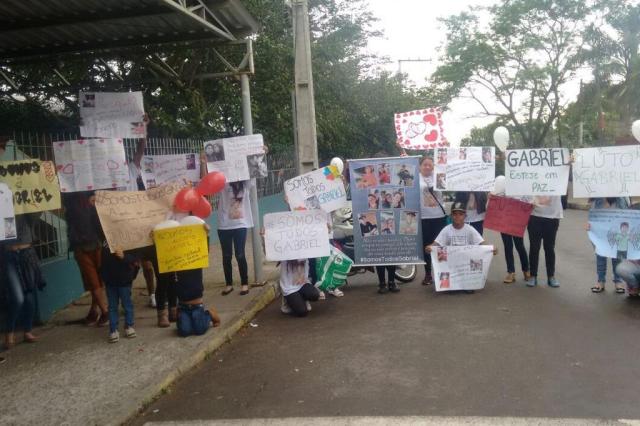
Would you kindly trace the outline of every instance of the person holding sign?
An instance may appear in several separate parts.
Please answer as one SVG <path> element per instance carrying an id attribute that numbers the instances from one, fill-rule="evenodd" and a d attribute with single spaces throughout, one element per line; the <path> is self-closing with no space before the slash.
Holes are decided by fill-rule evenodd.
<path id="1" fill-rule="evenodd" d="M 318 301 L 320 294 L 319 290 L 311 284 L 310 279 L 309 263 L 308 259 L 299 259 L 282 261 L 280 265 L 280 279 L 279 284 L 286 303 L 281 308 L 284 313 L 290 313 L 298 317 L 305 317 L 311 310 L 311 306 L 310 302 Z"/>
<path id="2" fill-rule="evenodd" d="M 531 215 L 527 229 L 529 234 L 530 248 L 529 258 L 531 278 L 525 283 L 529 287 L 535 287 L 538 283 L 537 276 L 539 257 L 539 251 L 542 244 L 545 254 L 545 260 L 548 286 L 555 288 L 559 287 L 559 283 L 555 276 L 555 242 L 560 220 L 563 216 L 563 208 L 560 196 L 534 196 L 534 209 Z"/>
<path id="3" fill-rule="evenodd" d="M 432 244 L 436 237 L 446 225 L 446 213 L 443 206 L 444 200 L 441 191 L 434 191 L 434 165 L 432 156 L 425 155 L 421 158 L 420 165 L 420 208 L 422 231 L 422 247 Z M 422 282 L 423 285 L 429 285 L 433 283 L 431 257 L 427 255 L 424 256 L 425 266 L 425 277 Z"/>

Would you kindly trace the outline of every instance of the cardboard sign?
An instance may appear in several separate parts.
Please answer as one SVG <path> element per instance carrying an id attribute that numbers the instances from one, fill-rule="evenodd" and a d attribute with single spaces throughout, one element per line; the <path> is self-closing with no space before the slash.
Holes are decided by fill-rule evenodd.
<path id="1" fill-rule="evenodd" d="M 128 185 L 130 178 L 122 139 L 85 139 L 80 140 L 53 142 L 53 148 L 60 185 L 60 192 L 72 192 L 123 187 Z"/>
<path id="2" fill-rule="evenodd" d="M 8 186 L 13 193 L 13 204 L 16 215 L 57 209 L 61 207 L 60 191 L 54 165 L 51 161 L 30 160 L 24 160 L 0 162 L 0 180 Z"/>
<path id="3" fill-rule="evenodd" d="M 146 137 L 146 126 L 144 122 L 144 109 L 142 92 L 126 92 L 122 93 L 104 92 L 79 92 L 79 98 L 81 123 L 80 132 L 82 137 L 117 138 L 141 138 Z"/>
<path id="4" fill-rule="evenodd" d="M 0 241 L 14 239 L 17 237 L 17 233 L 13 203 L 13 194 L 7 185 L 3 183 L 0 183 Z"/>
<path id="5" fill-rule="evenodd" d="M 96 207 L 104 233 L 110 248 L 120 247 L 123 251 L 152 245 L 151 232 L 155 225 L 165 220 L 172 210 L 173 202 L 177 193 L 183 186 L 175 183 L 143 191 L 96 191 Z"/>
<path id="6" fill-rule="evenodd" d="M 204 268 L 209 267 L 209 257 L 207 245 L 207 234 L 204 225 L 195 225 L 181 226 L 153 231 L 153 237 L 156 248 L 158 262 L 159 272 L 162 273 Z"/>
<path id="7" fill-rule="evenodd" d="M 570 166 L 569 150 L 565 148 L 548 148 L 544 149 L 506 150 L 506 168 L 505 175 L 506 195 L 510 196 L 529 195 L 566 195 Z"/>
<path id="8" fill-rule="evenodd" d="M 293 178 L 284 182 L 284 186 L 289 206 L 293 210 L 320 209 L 326 212 L 331 212 L 341 208 L 347 205 L 346 192 L 338 170 L 333 166 L 328 166 Z"/>
<path id="9" fill-rule="evenodd" d="M 208 172 L 217 171 L 222 172 L 225 176 L 227 182 L 245 181 L 254 178 L 267 177 L 266 157 L 264 151 L 264 145 L 262 135 L 256 134 L 208 141 L 204 143 L 204 149 L 207 161 L 207 168 Z"/>
<path id="10" fill-rule="evenodd" d="M 330 250 L 326 213 L 321 210 L 310 210 L 306 211 L 286 212 L 268 214 L 264 216 L 266 258 L 270 261 L 277 261 L 324 257 L 329 256 Z"/>
<path id="11" fill-rule="evenodd" d="M 573 196 L 577 198 L 614 197 L 640 196 L 640 146 L 634 146 L 606 147 L 579 149 L 574 150 L 573 177 Z"/>
<path id="12" fill-rule="evenodd" d="M 439 148 L 434 150 L 434 163 L 435 189 L 441 191 L 466 191 L 487 192 L 493 190 L 495 179 L 495 147 L 462 147 L 460 148 Z"/>
<path id="13" fill-rule="evenodd" d="M 497 196 L 490 194 L 486 214 L 484 221 L 484 228 L 494 230 L 506 234 L 522 238 L 527 227 L 530 215 L 534 208 L 533 204 L 527 203 L 511 198 Z"/>
<path id="14" fill-rule="evenodd" d="M 447 147 L 449 143 L 444 135 L 443 130 L 442 112 L 440 108 L 429 108 L 427 109 L 394 114 L 394 120 L 398 144 L 403 148 L 416 150 L 429 149 L 440 147 Z"/>
<path id="15" fill-rule="evenodd" d="M 597 254 L 604 257 L 622 259 L 640 259 L 640 211 L 628 209 L 592 209 L 589 213 L 589 219 L 590 229 L 588 233 L 590 240 L 594 245 Z"/>
<path id="16" fill-rule="evenodd" d="M 141 173 L 144 185 L 146 189 L 152 188 L 173 182 L 180 182 L 186 185 L 197 183 L 200 179 L 200 163 L 197 154 L 193 153 L 188 154 L 143 156 L 141 162 Z"/>
<path id="17" fill-rule="evenodd" d="M 474 245 L 472 246 L 459 246 L 433 247 L 431 254 L 434 281 L 437 292 L 445 291 L 468 290 L 478 290 L 484 288 L 493 256 L 493 246 L 485 245 Z"/>

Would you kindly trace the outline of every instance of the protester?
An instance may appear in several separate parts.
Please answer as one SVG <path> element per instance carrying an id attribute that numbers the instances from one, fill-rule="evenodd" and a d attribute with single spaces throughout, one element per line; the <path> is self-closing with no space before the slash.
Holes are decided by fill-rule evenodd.
<path id="1" fill-rule="evenodd" d="M 640 260 L 621 260 L 615 268 L 615 271 L 620 278 L 627 284 L 627 293 L 629 297 L 634 298 L 640 297 Z"/>
<path id="2" fill-rule="evenodd" d="M 379 282 L 378 287 L 378 294 L 385 294 L 388 292 L 396 293 L 401 290 L 395 282 L 395 277 L 396 265 L 378 265 L 375 267 Z M 385 270 L 387 273 L 387 280 L 385 283 Z"/>
<path id="3" fill-rule="evenodd" d="M 434 165 L 432 156 L 425 155 L 421 158 L 420 165 L 420 193 L 422 236 L 422 247 L 432 244 L 435 238 L 446 225 L 446 213 L 443 206 L 444 200 L 441 192 L 434 190 Z M 425 277 L 422 282 L 423 285 L 429 285 L 433 283 L 431 257 L 427 255 L 424 256 L 425 266 Z"/>
<path id="4" fill-rule="evenodd" d="M 177 325 L 178 334 L 182 337 L 187 337 L 191 335 L 203 335 L 211 326 L 216 327 L 221 323 L 220 317 L 214 308 L 205 308 L 203 301 L 204 286 L 203 283 L 203 269 L 193 269 L 191 270 L 179 271 L 171 274 L 175 276 L 177 294 L 179 303 Z"/>
<path id="5" fill-rule="evenodd" d="M 624 197 L 612 198 L 594 198 L 590 199 L 590 210 L 609 209 L 625 209 L 629 208 L 629 200 Z M 607 258 L 596 253 L 596 264 L 597 282 L 595 286 L 591 287 L 592 293 L 602 293 L 605 289 L 607 266 Z M 623 294 L 625 290 L 622 279 L 616 272 L 618 264 L 623 260 L 625 260 L 626 256 L 618 256 L 615 258 L 611 258 L 613 277 L 613 281 L 616 293 Z M 588 221 L 584 228 L 588 231 L 592 228 Z"/>
<path id="6" fill-rule="evenodd" d="M 280 279 L 279 284 L 284 298 L 284 302 L 281 307 L 282 312 L 286 314 L 292 314 L 299 317 L 305 317 L 311 310 L 311 306 L 310 302 L 314 302 L 318 300 L 320 295 L 319 290 L 310 283 L 309 263 L 307 259 L 282 261 L 280 264 Z"/>
<path id="7" fill-rule="evenodd" d="M 45 285 L 40 268 L 37 255 L 32 246 L 34 239 L 34 226 L 38 222 L 40 213 L 18 214 L 15 219 L 16 227 L 16 239 L 5 242 L 0 249 L 0 280 L 8 297 L 6 333 L 4 343 L 6 349 L 12 348 L 15 344 L 15 329 L 21 324 L 23 331 L 23 342 L 34 343 L 38 339 L 33 333 L 33 323 L 36 306 L 35 293 L 37 289 L 42 290 Z"/>
<path id="8" fill-rule="evenodd" d="M 247 229 L 253 227 L 253 221 L 249 195 L 250 185 L 256 184 L 252 180 L 227 183 L 220 195 L 218 218 L 218 233 L 222 251 L 222 257 L 226 286 L 222 292 L 225 296 L 233 291 L 232 258 L 234 252 L 237 261 L 241 282 L 241 288 L 240 295 L 245 295 L 249 293 L 248 280 L 248 267 L 245 255 L 245 247 L 247 235 Z"/>
<path id="9" fill-rule="evenodd" d="M 525 285 L 533 287 L 538 284 L 537 278 L 540 246 L 543 246 L 545 254 L 545 260 L 548 286 L 555 288 L 559 287 L 559 283 L 555 276 L 555 242 L 560 220 L 563 216 L 563 210 L 560 196 L 535 196 L 533 200 L 534 208 L 528 224 L 528 230 L 530 245 L 529 261 L 530 267 L 530 278 Z"/>
<path id="10" fill-rule="evenodd" d="M 132 338 L 136 337 L 136 332 L 134 328 L 134 310 L 131 293 L 132 285 L 139 271 L 139 259 L 130 253 L 125 254 L 119 247 L 112 254 L 109 248 L 106 244 L 102 252 L 102 262 L 100 270 L 100 274 L 106 286 L 106 290 L 109 306 L 109 342 L 114 343 L 119 341 L 118 321 L 119 313 L 119 306 L 121 303 L 125 314 L 125 327 L 124 331 L 127 338 Z"/>
<path id="11" fill-rule="evenodd" d="M 73 251 L 75 259 L 80 270 L 85 291 L 89 291 L 91 295 L 91 306 L 88 314 L 85 319 L 85 323 L 89 326 L 95 325 L 100 326 L 106 325 L 109 321 L 107 304 L 104 289 L 104 284 L 99 274 L 102 258 L 102 248 L 104 241 L 104 237 L 95 206 L 95 192 L 90 192 L 62 193 L 62 199 L 65 211 L 69 245 L 69 250 Z"/>
<path id="12" fill-rule="evenodd" d="M 473 227 L 481 235 L 483 235 L 483 225 L 486 214 L 487 194 L 483 192 L 457 192 L 455 196 L 454 202 L 462 203 L 466 209 L 465 223 L 467 223 Z"/>

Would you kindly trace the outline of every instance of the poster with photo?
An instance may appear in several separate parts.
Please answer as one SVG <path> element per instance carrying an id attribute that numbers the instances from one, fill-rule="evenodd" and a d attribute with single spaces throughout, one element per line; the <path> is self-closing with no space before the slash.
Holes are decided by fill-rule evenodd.
<path id="1" fill-rule="evenodd" d="M 435 247 L 431 253 L 433 274 L 435 286 L 437 292 L 445 291 L 478 290 L 484 288 L 493 256 L 493 246 L 489 245 L 473 245 L 471 246 L 457 246 Z"/>
<path id="2" fill-rule="evenodd" d="M 254 178 L 262 178 L 267 176 L 268 172 L 264 147 L 263 137 L 259 134 L 242 136 L 208 141 L 204 142 L 204 150 L 206 158 L 208 172 L 217 171 L 222 172 L 225 176 L 227 182 L 245 181 Z"/>
<path id="3" fill-rule="evenodd" d="M 354 227 L 355 257 L 355 265 L 378 265 L 423 264 L 420 221 L 419 157 L 398 157 L 394 158 L 349 160 L 351 194 L 354 219 L 357 223 Z"/>
<path id="4" fill-rule="evenodd" d="M 466 191 L 487 192 L 493 190 L 495 178 L 495 156 L 494 147 L 459 147 L 457 148 L 439 148 L 434 150 L 434 173 L 436 177 L 436 189 L 440 191 Z"/>
<path id="5" fill-rule="evenodd" d="M 13 194 L 9 187 L 4 183 L 0 183 L 0 241 L 14 239 L 17 237 L 17 233 L 15 219 L 15 214 L 13 204 Z"/>
<path id="6" fill-rule="evenodd" d="M 80 129 L 81 137 L 118 138 L 146 138 L 146 125 L 144 121 L 144 109 L 142 92 L 79 92 L 79 105 L 81 121 Z"/>
<path id="7" fill-rule="evenodd" d="M 200 179 L 200 163 L 197 154 L 192 153 L 187 154 L 165 155 L 143 156 L 141 160 L 141 174 L 145 188 L 148 189 L 163 185 L 172 182 L 180 182 L 184 184 L 196 184 Z"/>
<path id="8" fill-rule="evenodd" d="M 597 254 L 604 257 L 622 260 L 627 259 L 635 260 L 640 259 L 640 211 L 631 209 L 594 209 L 589 211 L 589 230 L 588 235 L 595 248 Z"/>

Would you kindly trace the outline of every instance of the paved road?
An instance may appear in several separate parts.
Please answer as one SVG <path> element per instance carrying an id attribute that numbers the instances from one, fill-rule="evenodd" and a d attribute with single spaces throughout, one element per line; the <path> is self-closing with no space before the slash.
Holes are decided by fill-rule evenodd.
<path id="1" fill-rule="evenodd" d="M 276 302 L 263 311 L 247 329 L 148 408 L 134 423 L 203 419 L 233 419 L 350 416 L 472 416 L 615 419 L 639 419 L 640 363 L 636 362 L 639 349 L 640 304 L 614 293 L 610 282 L 605 293 L 596 295 L 588 292 L 596 277 L 592 249 L 582 228 L 587 213 L 569 210 L 561 225 L 558 241 L 558 266 L 559 290 L 545 286 L 526 288 L 522 279 L 512 285 L 501 284 L 505 269 L 501 252 L 494 260 L 487 288 L 475 294 L 438 294 L 420 285 L 421 275 L 398 294 L 377 295 L 374 274 L 362 275 L 348 286 L 345 297 L 316 303 L 309 318 L 295 319 L 280 314 Z M 496 243 L 500 238 L 490 230 L 485 237 Z"/>

